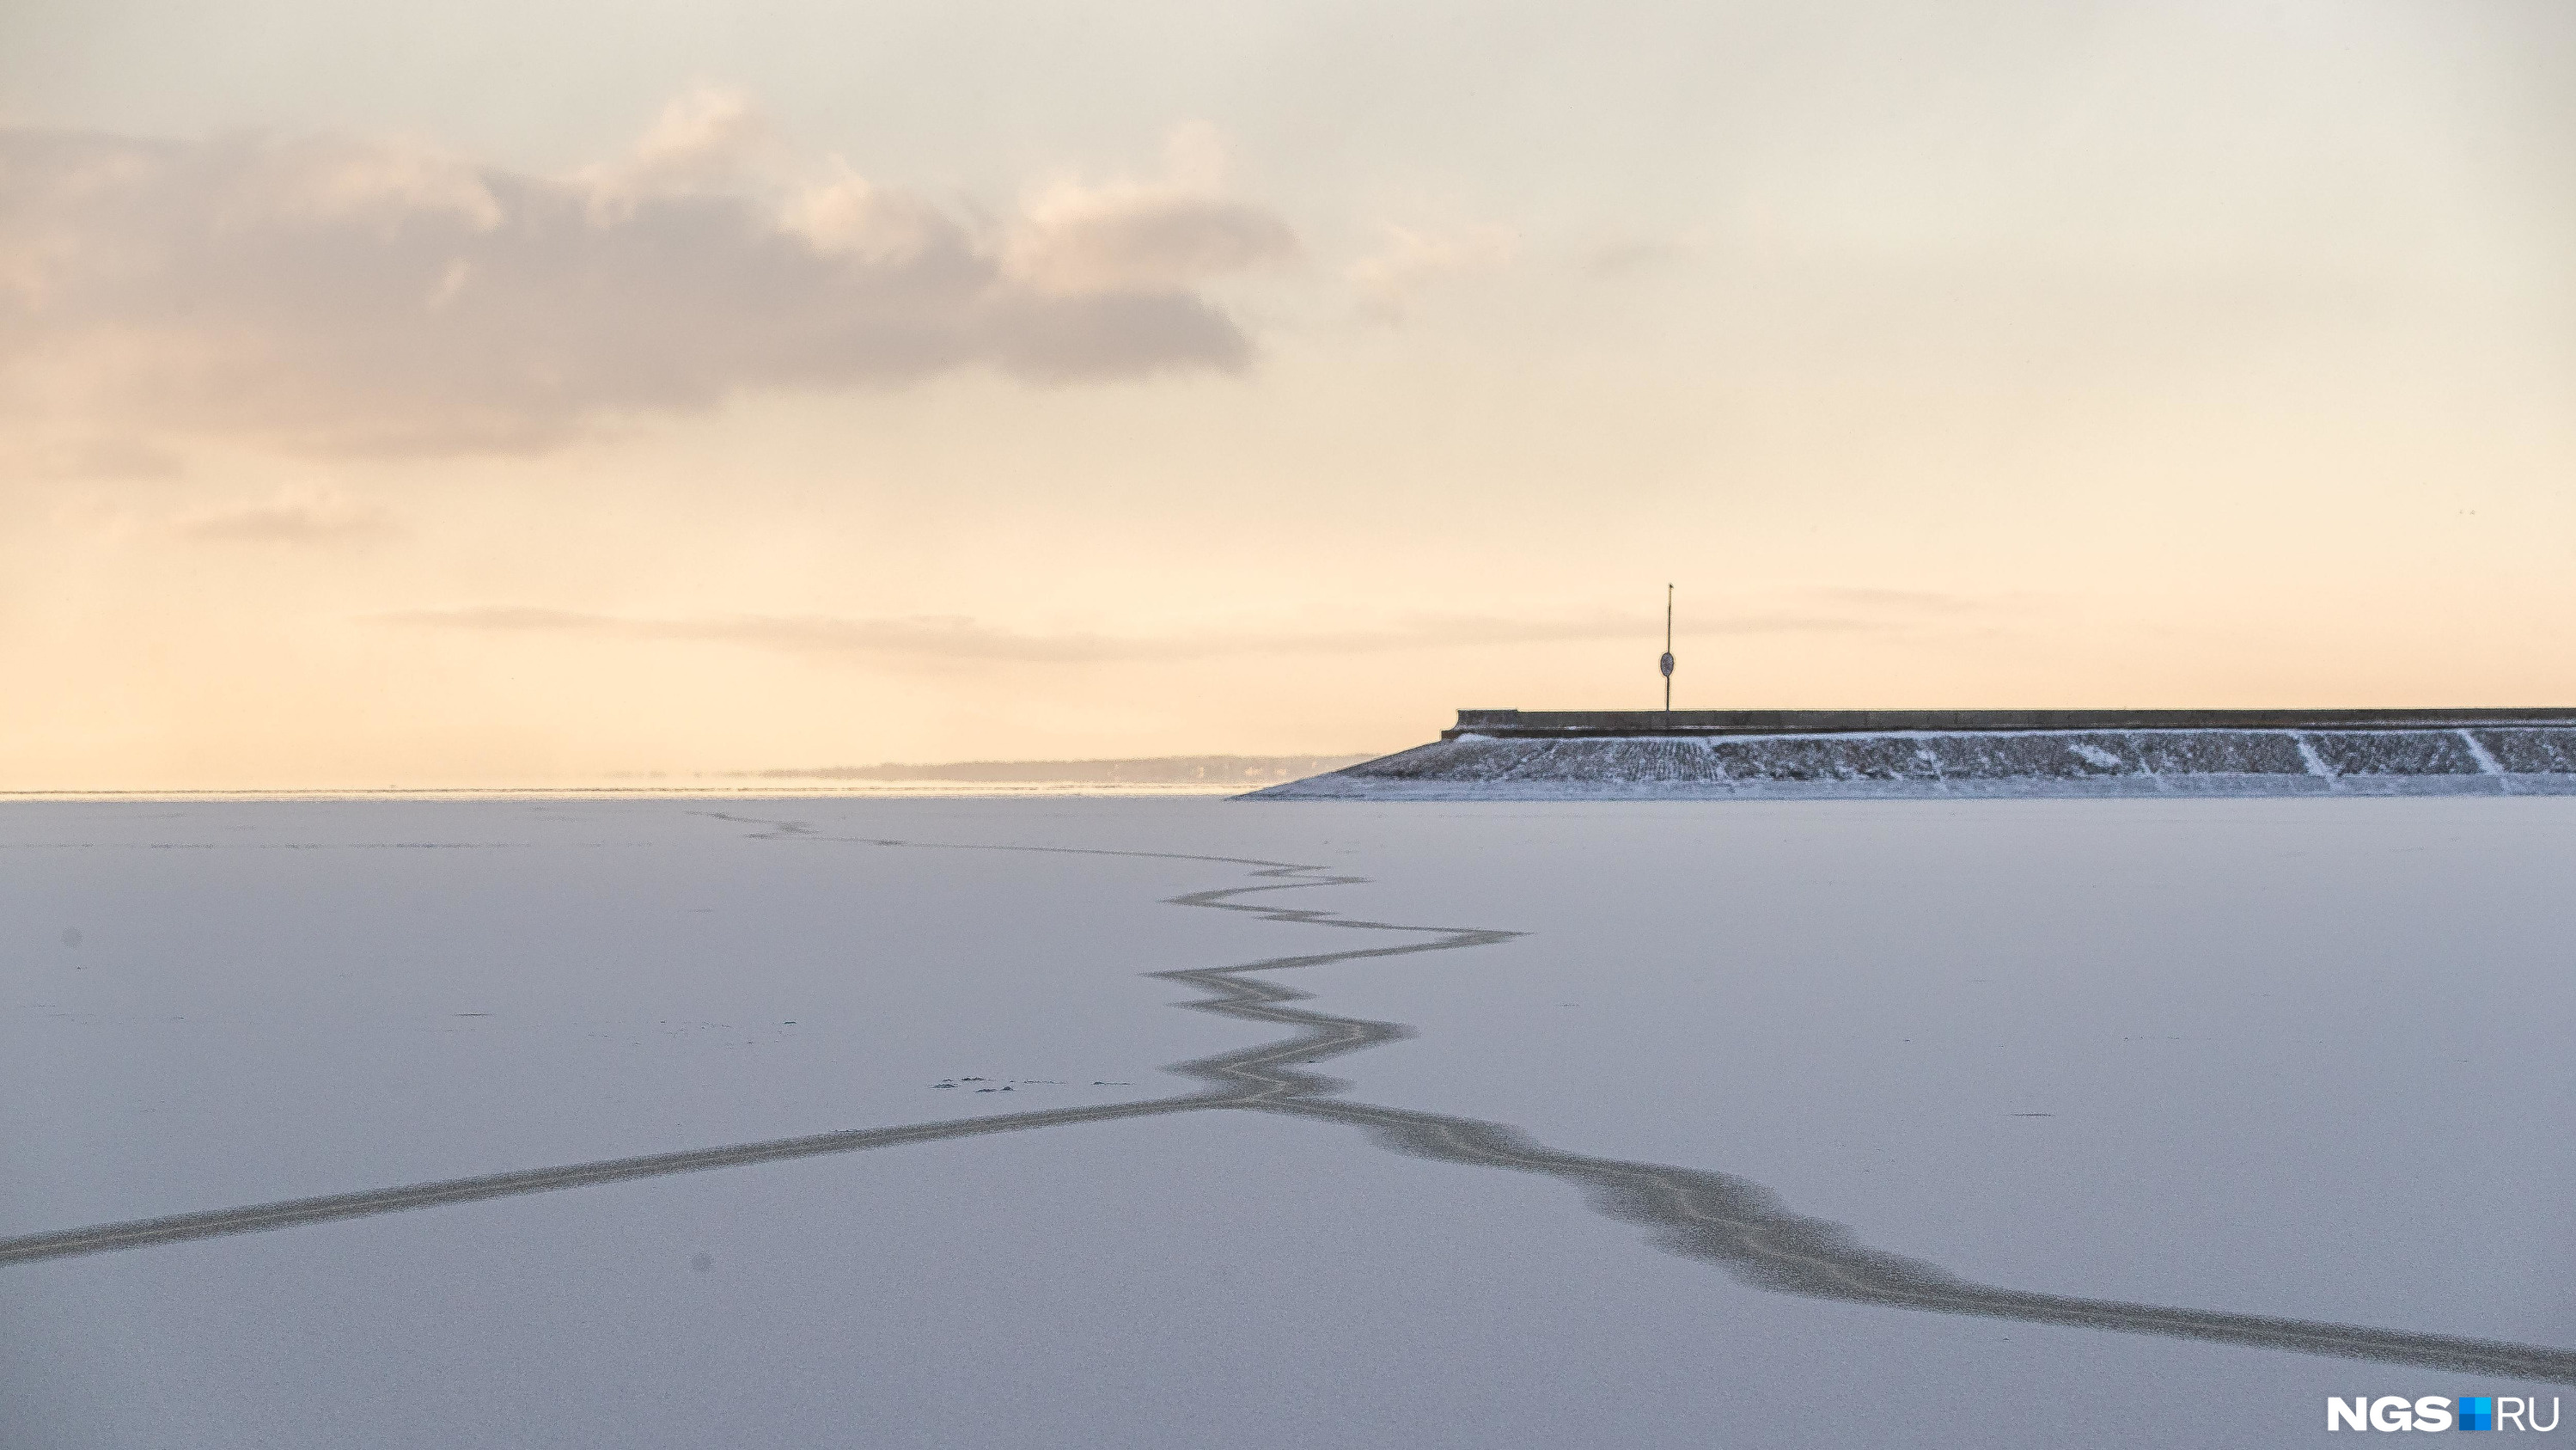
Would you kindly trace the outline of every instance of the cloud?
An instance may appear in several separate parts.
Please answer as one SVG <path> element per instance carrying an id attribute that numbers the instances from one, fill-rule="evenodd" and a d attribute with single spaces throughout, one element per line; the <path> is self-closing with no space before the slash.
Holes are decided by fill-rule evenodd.
<path id="1" fill-rule="evenodd" d="M 391 515 L 379 508 L 332 498 L 288 498 L 268 502 L 202 511 L 177 520 L 173 530 L 182 537 L 202 542 L 337 545 L 377 541 L 400 533 Z"/>
<path id="2" fill-rule="evenodd" d="M 1993 596 L 1967 596 L 1935 591 L 1897 589 L 1867 586 L 1827 586 L 1806 591 L 1806 597 L 1833 607 L 1899 614 L 1940 615 L 1967 613 L 1990 608 L 1999 600 Z"/>
<path id="3" fill-rule="evenodd" d="M 1581 272 L 1598 280 L 1616 280 L 1673 269 L 1696 259 L 1704 249 L 1698 242 L 1663 238 L 1631 237 L 1597 244 L 1582 251 L 1577 258 Z"/>
<path id="4" fill-rule="evenodd" d="M 595 215 L 609 219 L 626 213 L 641 199 L 726 191 L 759 181 L 762 171 L 774 171 L 788 164 L 788 148 L 766 116 L 741 93 L 722 87 L 699 86 L 672 101 L 625 159 L 581 171 L 578 179 L 590 192 Z"/>
<path id="5" fill-rule="evenodd" d="M 1595 612 L 1568 616 L 1414 615 L 1376 626 L 1302 628 L 1250 625 L 1237 629 L 1154 635 L 1024 631 L 957 616 L 725 615 L 660 618 L 512 605 L 389 612 L 376 618 L 392 625 L 511 634 L 572 634 L 646 641 L 744 645 L 815 655 L 976 664 L 1068 664 L 1188 660 L 1241 655 L 1346 654 L 1614 640 L 1660 641 L 1661 617 Z M 1900 615 L 1921 610 L 1919 603 L 1854 603 L 1839 609 L 1795 605 L 1736 613 L 1697 621 L 1685 636 L 1875 632 L 1904 627 Z"/>
<path id="6" fill-rule="evenodd" d="M 78 436 L 70 438 L 26 439 L 11 445 L 0 445 L 0 470 L 20 472 L 33 477 L 53 479 L 166 479 L 183 473 L 180 460 L 168 451 L 131 436 Z"/>
<path id="7" fill-rule="evenodd" d="M 1363 314 L 1385 322 L 1402 322 L 1422 293 L 1443 280 L 1497 271 L 1510 263 L 1517 249 L 1517 237 L 1506 228 L 1479 225 L 1443 235 L 1389 225 L 1387 244 L 1378 252 L 1351 264 L 1345 275 L 1358 293 Z"/>
<path id="8" fill-rule="evenodd" d="M 1225 166 L 1221 142 L 1203 125 L 1177 130 L 1167 144 L 1167 177 L 1151 182 L 1115 181 L 1094 186 L 1068 176 L 1037 192 L 1023 206 L 1023 218 L 1003 253 L 1007 273 L 1043 291 L 1058 293 L 1187 287 L 1230 273 L 1286 266 L 1301 254 L 1294 233 L 1273 213 L 1217 194 Z"/>
<path id="9" fill-rule="evenodd" d="M 179 143 L 0 127 L 0 412 L 104 432 L 214 435 L 311 452 L 432 454 L 549 448 L 619 416 L 706 410 L 741 392 L 899 385 L 969 367 L 1053 385 L 1248 366 L 1254 346 L 1241 327 L 1199 290 L 1209 280 L 1294 257 L 1295 237 L 1275 213 L 1217 192 L 1213 176 L 1178 163 L 1159 181 L 1047 187 L 1002 223 L 869 182 L 832 157 L 800 170 L 755 108 L 729 91 L 685 95 L 624 159 L 557 179 L 513 172 L 405 140 L 241 137 Z"/>

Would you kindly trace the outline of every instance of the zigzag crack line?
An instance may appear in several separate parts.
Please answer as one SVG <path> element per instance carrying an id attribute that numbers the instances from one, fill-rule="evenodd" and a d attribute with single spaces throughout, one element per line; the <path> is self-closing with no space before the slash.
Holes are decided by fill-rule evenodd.
<path id="1" fill-rule="evenodd" d="M 1045 1110 L 882 1128 L 839 1131 L 745 1144 L 597 1161 L 149 1218 L 0 1239 L 0 1266 L 302 1225 L 695 1171 L 1068 1124 L 1198 1110 L 1250 1101 L 1268 1090 L 1263 1084 L 1239 1084 L 1226 1089 L 1114 1104 Z M 1283 885 L 1352 884 L 1366 878 L 1316 875 L 1318 867 L 1250 858 L 1051 847 L 997 846 L 870 839 L 856 842 L 893 848 L 1033 852 L 1203 861 L 1252 867 L 1259 878 L 1297 877 Z M 1335 1027 L 1316 1040 L 1301 1039 L 1227 1055 L 1249 1061 L 1271 1054 L 1312 1058 L 1324 1051 L 1351 1050 L 1385 1038 L 1372 1033 L 1354 1037 Z M 767 826 L 756 838 L 851 842 L 857 838 L 816 836 L 804 823 L 758 821 L 717 812 L 702 813 L 727 822 Z M 1434 948 L 1405 945 L 1276 959 L 1237 970 L 1263 970 Z M 1388 930 L 1438 930 L 1327 919 L 1332 913 L 1286 910 L 1280 918 Z M 1253 982 L 1228 991 L 1248 1002 L 1272 995 L 1284 1001 L 1304 994 Z M 1164 973 L 1178 980 L 1192 974 Z"/>
<path id="2" fill-rule="evenodd" d="M 1359 1103 L 1309 1098 L 1245 1106 L 1361 1127 L 1391 1150 L 1440 1161 L 1542 1174 L 1576 1182 L 1604 1214 L 1654 1229 L 1653 1241 L 1668 1252 L 1717 1264 L 1749 1286 L 1805 1297 L 2209 1341 L 2576 1384 L 2576 1353 L 2555 1348 L 2292 1319 L 2033 1293 L 1976 1284 L 1929 1263 L 1869 1248 L 1838 1224 L 1789 1211 L 1759 1183 L 1705 1170 L 1592 1158 L 1551 1150 L 1502 1125 Z"/>
<path id="3" fill-rule="evenodd" d="M 1212 994 L 1183 1007 L 1303 1029 L 1297 1038 L 1179 1064 L 1171 1070 L 1209 1082 L 1210 1091 L 1128 1103 L 834 1133 L 508 1173 L 145 1220 L 0 1240 L 0 1265 L 677 1173 L 1082 1122 L 1224 1108 L 1270 1112 L 1353 1125 L 1394 1151 L 1440 1161 L 1541 1174 L 1576 1182 L 1604 1214 L 1656 1230 L 1651 1240 L 1666 1251 L 1720 1265 L 1748 1286 L 1812 1298 L 2223 1343 L 2576 1384 L 2576 1351 L 2488 1340 L 2020 1291 L 1977 1284 L 1926 1262 L 1867 1247 L 1842 1225 L 1790 1211 L 1760 1183 L 1713 1171 L 1581 1156 L 1546 1148 L 1509 1125 L 1330 1098 L 1346 1084 L 1291 1068 L 1414 1035 L 1405 1024 L 1335 1016 L 1287 1006 L 1311 995 L 1247 974 L 1500 943 L 1520 932 L 1389 923 L 1233 900 L 1253 893 L 1366 881 L 1313 866 L 1249 858 L 1060 847 L 999 846 L 820 836 L 801 822 L 767 822 L 707 811 L 715 819 L 770 827 L 757 836 L 910 848 L 1123 856 L 1243 865 L 1272 884 L 1186 893 L 1167 904 L 1255 913 L 1266 920 L 1360 930 L 1429 933 L 1434 941 L 1270 958 L 1229 967 L 1182 969 L 1153 974 Z"/>

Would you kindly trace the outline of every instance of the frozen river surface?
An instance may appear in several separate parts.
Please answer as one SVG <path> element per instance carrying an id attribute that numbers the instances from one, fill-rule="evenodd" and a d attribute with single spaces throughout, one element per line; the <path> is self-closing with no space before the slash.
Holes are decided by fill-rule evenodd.
<path id="1" fill-rule="evenodd" d="M 1482 804 L 1171 800 L 639 800 L 57 803 L 0 805 L 0 1446 L 1317 1446 L 2298 1444 L 2324 1435 L 2326 1396 L 2576 1396 L 2575 799 Z"/>

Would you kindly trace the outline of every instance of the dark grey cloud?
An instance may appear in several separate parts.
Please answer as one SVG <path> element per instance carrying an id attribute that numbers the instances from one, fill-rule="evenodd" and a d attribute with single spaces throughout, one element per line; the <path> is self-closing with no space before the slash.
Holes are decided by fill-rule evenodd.
<path id="1" fill-rule="evenodd" d="M 1143 635 L 1019 630 L 961 616 L 722 615 L 661 618 L 510 605 L 393 612 L 378 617 L 385 624 L 494 633 L 577 634 L 648 641 L 745 645 L 818 655 L 994 664 L 1177 661 L 1235 655 L 1348 654 L 1565 642 L 1661 639 L 1661 616 L 1590 613 L 1574 616 L 1414 615 L 1374 627 L 1246 628 L 1181 634 Z M 1688 636 L 1870 633 L 1902 628 L 1929 595 L 1736 613 L 1693 621 Z"/>
<path id="2" fill-rule="evenodd" d="M 1047 213 L 991 223 L 840 174 L 807 183 L 749 170 L 751 129 L 722 100 L 667 119 L 631 161 L 564 179 L 512 173 L 415 146 L 326 138 L 152 142 L 85 133 L 0 128 L 0 407 L 98 427 L 216 434 L 322 452 L 436 453 L 546 448 L 616 416 L 707 409 L 742 391 L 898 385 L 978 366 L 1049 385 L 1246 367 L 1254 346 L 1240 326 L 1196 289 L 1211 278 L 1293 255 L 1287 225 L 1259 207 L 1170 187 L 1070 193 Z"/>
<path id="3" fill-rule="evenodd" d="M 1585 249 L 1576 255 L 1580 271 L 1599 280 L 1621 279 L 1678 268 L 1699 259 L 1707 249 L 1701 244 L 1689 241 L 1648 237 L 1629 237 L 1602 243 Z"/>
<path id="4" fill-rule="evenodd" d="M 374 507 L 324 499 L 286 500 L 208 510 L 179 519 L 174 530 L 182 537 L 201 542 L 332 546 L 368 543 L 396 536 L 401 530 L 389 513 Z"/>
<path id="5" fill-rule="evenodd" d="M 173 479 L 184 472 L 181 461 L 170 452 L 137 437 L 109 435 L 28 441 L 13 449 L 0 450 L 0 468 L 10 467 L 30 477 L 50 479 L 107 480 Z"/>

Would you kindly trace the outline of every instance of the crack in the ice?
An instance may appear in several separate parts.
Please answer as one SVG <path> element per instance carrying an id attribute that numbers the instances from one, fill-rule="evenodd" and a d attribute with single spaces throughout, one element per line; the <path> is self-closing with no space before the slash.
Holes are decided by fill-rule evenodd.
<path id="1" fill-rule="evenodd" d="M 1078 1123 L 1219 1109 L 1260 1111 L 1356 1126 L 1391 1150 L 1437 1161 L 1547 1175 L 1581 1185 L 1598 1211 L 1649 1228 L 1658 1248 L 1721 1266 L 1746 1285 L 1802 1297 L 2179 1338 L 2560 1383 L 2576 1383 L 2576 1351 L 2455 1336 L 2031 1292 L 1978 1284 L 1927 1262 L 1868 1247 L 1844 1225 L 1792 1211 L 1760 1183 L 1711 1170 L 1590 1157 L 1548 1148 L 1510 1125 L 1341 1099 L 1342 1082 L 1296 1068 L 1413 1035 L 1404 1024 L 1337 1016 L 1289 1006 L 1312 995 L 1254 975 L 1341 962 L 1495 945 L 1521 932 L 1390 923 L 1235 899 L 1256 893 L 1366 882 L 1319 866 L 1228 856 L 1068 847 L 979 845 L 817 835 L 809 825 L 706 812 L 718 820 L 767 827 L 756 836 L 901 848 L 1134 857 L 1243 865 L 1263 884 L 1187 892 L 1167 904 L 1251 913 L 1269 921 L 1367 931 L 1427 934 L 1429 940 L 1263 959 L 1235 966 L 1168 970 L 1152 974 L 1211 994 L 1186 1008 L 1300 1029 L 1289 1039 L 1177 1064 L 1171 1070 L 1209 1085 L 1175 1097 L 841 1132 L 491 1175 L 165 1217 L 0 1240 L 0 1264 L 26 1262 L 686 1172 Z"/>

